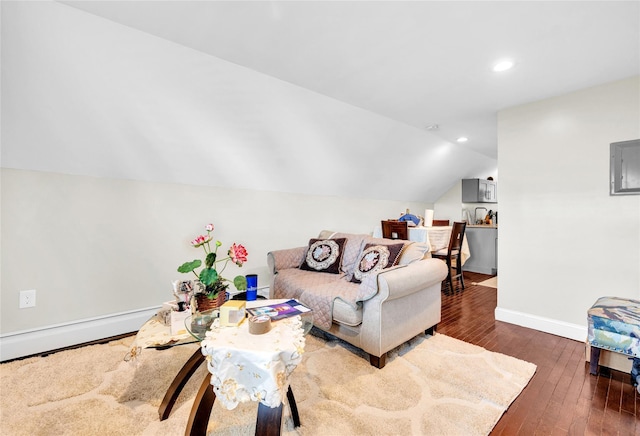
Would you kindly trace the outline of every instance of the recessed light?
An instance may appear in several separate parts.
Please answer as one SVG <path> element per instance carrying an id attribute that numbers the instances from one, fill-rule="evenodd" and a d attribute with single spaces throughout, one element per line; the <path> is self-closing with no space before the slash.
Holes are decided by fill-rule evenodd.
<path id="1" fill-rule="evenodd" d="M 457 142 L 462 143 L 469 141 L 467 137 L 459 137 L 458 139 L 457 137 Z"/>
<path id="2" fill-rule="evenodd" d="M 510 69 L 514 66 L 514 62 L 510 60 L 502 60 L 493 65 L 493 71 L 496 72 L 500 72 L 505 71 Z"/>

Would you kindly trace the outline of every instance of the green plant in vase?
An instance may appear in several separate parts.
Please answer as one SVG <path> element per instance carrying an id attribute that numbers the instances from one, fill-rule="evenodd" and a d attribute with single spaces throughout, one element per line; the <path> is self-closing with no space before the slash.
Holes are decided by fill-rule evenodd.
<path id="1" fill-rule="evenodd" d="M 221 292 L 226 292 L 231 281 L 225 278 L 221 275 L 228 263 L 230 261 L 241 267 L 247 260 L 248 253 L 243 245 L 233 243 L 227 252 L 227 256 L 218 260 L 218 250 L 222 245 L 221 241 L 216 241 L 212 251 L 211 243 L 213 239 L 212 233 L 214 229 L 214 224 L 209 224 L 205 227 L 206 235 L 200 235 L 190 242 L 193 247 L 197 248 L 202 247 L 205 253 L 204 266 L 199 272 L 195 271 L 202 266 L 203 262 L 199 259 L 187 262 L 178 267 L 177 271 L 181 273 L 193 273 L 204 287 L 204 291 L 200 290 L 200 293 L 204 293 L 210 299 L 216 299 Z M 247 290 L 246 277 L 239 275 L 233 279 L 234 286 L 240 291 Z M 223 263 L 220 269 L 217 268 L 219 263 Z"/>

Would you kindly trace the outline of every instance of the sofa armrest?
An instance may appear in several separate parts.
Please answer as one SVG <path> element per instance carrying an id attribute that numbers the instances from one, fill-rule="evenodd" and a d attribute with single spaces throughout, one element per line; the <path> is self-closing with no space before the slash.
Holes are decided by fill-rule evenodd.
<path id="1" fill-rule="evenodd" d="M 302 262 L 306 253 L 308 246 L 299 247 L 273 251 L 267 253 L 267 257 L 268 267 L 271 274 L 275 274 L 280 270 L 291 268 L 298 268 Z"/>
<path id="2" fill-rule="evenodd" d="M 397 299 L 424 289 L 441 282 L 447 277 L 447 268 L 445 263 L 438 259 L 432 258 L 428 258 L 410 264 L 405 266 L 395 267 L 380 272 L 377 276 L 378 293 L 388 300 Z"/>
<path id="3" fill-rule="evenodd" d="M 383 270 L 377 276 L 378 293 L 372 298 L 363 302 L 363 319 L 359 330 L 357 346 L 373 356 L 382 356 L 388 351 L 439 323 L 441 319 L 441 281 L 447 277 L 447 268 L 445 263 L 438 259 L 428 258 L 403 266 Z"/>

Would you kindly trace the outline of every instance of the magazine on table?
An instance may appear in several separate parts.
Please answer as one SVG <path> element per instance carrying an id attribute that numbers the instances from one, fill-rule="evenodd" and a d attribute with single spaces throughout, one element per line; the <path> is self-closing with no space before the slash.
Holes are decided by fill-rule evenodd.
<path id="1" fill-rule="evenodd" d="M 312 310 L 301 303 L 293 299 L 286 301 L 286 302 L 251 308 L 247 308 L 247 312 L 252 316 L 261 315 L 268 315 L 274 321 L 302 314 Z"/>

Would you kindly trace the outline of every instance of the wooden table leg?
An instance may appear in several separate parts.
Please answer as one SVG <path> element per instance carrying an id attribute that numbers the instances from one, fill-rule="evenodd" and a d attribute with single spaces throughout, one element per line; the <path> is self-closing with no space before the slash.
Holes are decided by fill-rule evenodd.
<path id="1" fill-rule="evenodd" d="M 300 419 L 295 398 L 292 390 L 290 385 L 287 392 L 287 398 L 289 402 L 289 405 L 291 410 L 294 427 L 299 427 L 301 423 L 300 424 Z"/>
<path id="2" fill-rule="evenodd" d="M 159 416 L 161 421 L 167 419 L 177 399 L 183 388 L 189 379 L 205 359 L 199 347 L 191 357 L 190 357 L 176 376 L 168 389 L 159 408 Z"/>
<path id="3" fill-rule="evenodd" d="M 259 402 L 255 436 L 278 436 L 281 434 L 282 418 L 283 404 L 281 403 L 277 408 L 271 408 Z M 287 397 L 290 407 L 295 428 L 300 426 L 300 420 L 296 402 L 290 385 L 287 392 Z"/>
<path id="4" fill-rule="evenodd" d="M 206 436 L 208 424 L 211 412 L 216 396 L 210 383 L 211 375 L 209 372 L 205 377 L 195 398 L 194 401 L 186 428 L 185 433 L 186 436 Z"/>
<path id="5" fill-rule="evenodd" d="M 283 404 L 281 403 L 278 407 L 272 408 L 261 403 L 258 404 L 258 412 L 255 435 L 258 436 L 278 436 L 281 434 L 282 416 Z"/>

